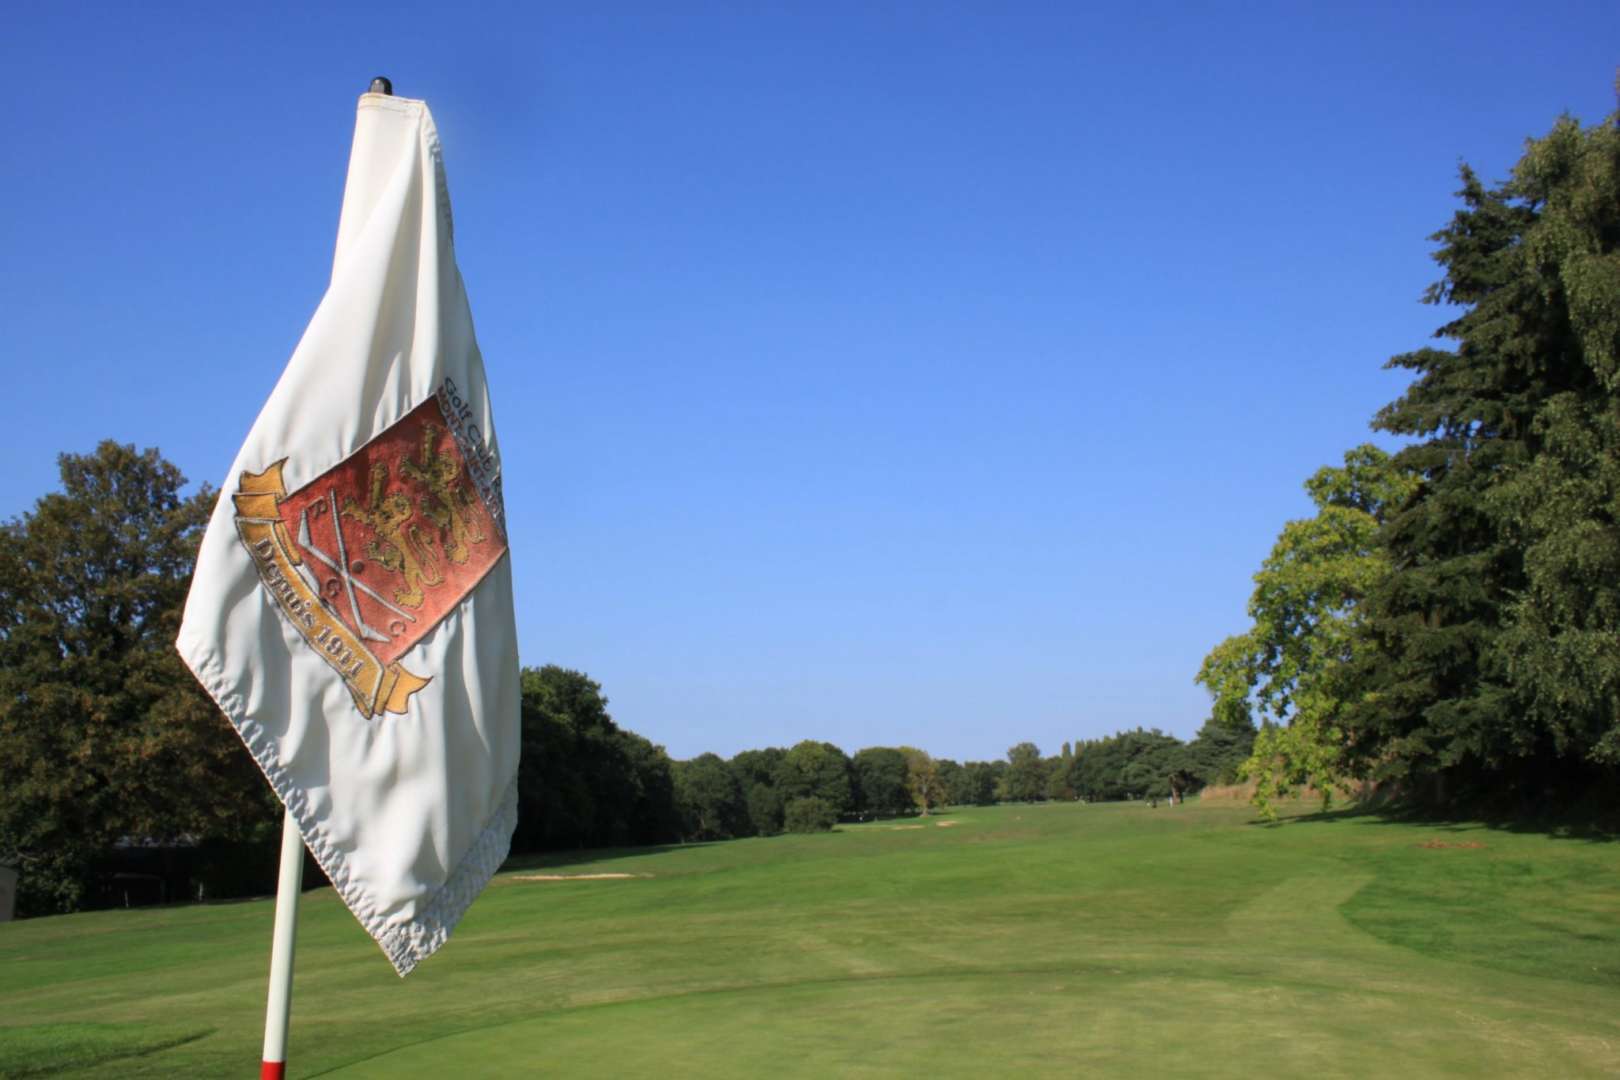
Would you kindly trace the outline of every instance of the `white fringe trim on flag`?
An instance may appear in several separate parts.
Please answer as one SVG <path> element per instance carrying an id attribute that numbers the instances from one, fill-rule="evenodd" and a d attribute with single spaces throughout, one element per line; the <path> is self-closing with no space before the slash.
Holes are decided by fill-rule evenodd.
<path id="1" fill-rule="evenodd" d="M 293 785 L 277 759 L 275 744 L 258 722 L 247 716 L 236 694 L 223 690 L 215 655 L 205 648 L 187 657 L 197 661 L 199 680 L 231 723 L 282 803 L 297 822 L 303 841 L 348 908 L 377 943 L 402 978 L 445 943 L 457 922 L 508 856 L 516 824 L 518 779 L 515 775 L 496 808 L 445 883 L 422 898 L 414 920 L 389 923 L 350 874 L 340 849 L 332 843 L 310 809 L 306 793 Z"/>

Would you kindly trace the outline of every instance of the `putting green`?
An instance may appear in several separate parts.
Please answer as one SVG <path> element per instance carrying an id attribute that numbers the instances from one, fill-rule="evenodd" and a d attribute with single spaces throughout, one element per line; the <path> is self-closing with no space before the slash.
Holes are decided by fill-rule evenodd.
<path id="1" fill-rule="evenodd" d="M 1371 993 L 1349 987 L 1284 984 L 1258 976 L 1217 978 L 1110 967 L 1087 970 L 1068 965 L 1050 972 L 989 972 L 974 976 L 914 976 L 706 993 L 590 1008 L 498 1025 L 410 1045 L 326 1074 L 333 1077 L 445 1077 L 463 1071 L 500 1076 L 967 1076 L 1068 1073 L 1251 1076 L 1262 1066 L 1272 1075 L 1580 1075 L 1601 1071 L 1601 1061 L 1568 1040 L 1574 1033 L 1539 1044 L 1526 1037 L 1536 1026 L 1516 1003 L 1504 1001 L 1451 1014 L 1438 1028 L 1412 1021 L 1437 1013 L 1417 992 Z"/>
<path id="2" fill-rule="evenodd" d="M 967 973 L 942 953 L 943 970 L 886 975 L 882 948 L 863 949 L 838 927 L 804 941 L 806 956 L 835 957 L 846 973 L 806 981 L 603 1003 L 413 1043 L 330 1073 L 337 1078 L 443 1076 L 471 1062 L 493 1075 L 859 1076 L 972 1075 L 1081 1070 L 1121 1075 L 1149 1068 L 1167 1074 L 1251 1076 L 1260 1064 L 1277 1075 L 1580 1075 L 1603 1071 L 1605 1046 L 1569 1025 L 1562 1013 L 1584 996 L 1566 987 L 1551 1001 L 1543 981 L 1482 974 L 1465 964 L 1414 963 L 1407 949 L 1382 944 L 1336 912 L 1379 879 L 1350 865 L 1326 864 L 1289 877 L 1225 914 L 1219 936 L 1190 950 L 1167 922 L 1165 942 L 1150 932 L 1109 945 L 1088 934 L 1085 957 L 1048 940 L 1046 957 L 1015 949 L 1001 957 L 979 955 Z M 1262 962 L 1243 959 L 1250 946 Z"/>
<path id="3" fill-rule="evenodd" d="M 831 834 L 541 858 L 519 863 L 495 879 L 443 951 L 401 982 L 328 889 L 306 894 L 301 915 L 289 1076 L 867 1076 L 1051 1074 L 1599 1076 L 1620 1070 L 1620 845 L 1466 826 L 1436 827 L 1347 814 L 1258 827 L 1245 807 L 966 807 L 939 819 L 850 826 Z M 0 925 L 0 1073 L 95 1076 L 120 1049 L 110 1038 L 95 1063 L 53 1050 L 40 1025 L 191 1025 L 184 1043 L 131 1043 L 115 1064 L 122 1076 L 241 1076 L 257 1059 L 270 905 L 260 902 L 89 914 Z"/>

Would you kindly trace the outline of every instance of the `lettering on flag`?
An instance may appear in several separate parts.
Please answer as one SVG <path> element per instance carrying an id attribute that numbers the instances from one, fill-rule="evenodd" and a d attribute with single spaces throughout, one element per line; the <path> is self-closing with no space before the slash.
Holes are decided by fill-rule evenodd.
<path id="1" fill-rule="evenodd" d="M 250 554 L 264 589 L 299 635 L 343 680 L 360 712 L 367 718 L 406 711 L 409 697 L 432 679 L 401 667 L 398 659 L 424 637 L 472 591 L 507 550 L 498 466 L 453 382 L 447 379 L 435 394 L 334 467 L 290 495 L 284 488 L 282 458 L 259 473 L 243 471 L 234 498 L 237 533 Z"/>

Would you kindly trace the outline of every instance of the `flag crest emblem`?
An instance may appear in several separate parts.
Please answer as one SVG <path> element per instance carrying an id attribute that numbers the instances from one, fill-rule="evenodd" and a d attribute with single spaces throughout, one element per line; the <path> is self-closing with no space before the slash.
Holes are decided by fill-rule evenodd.
<path id="1" fill-rule="evenodd" d="M 289 495 L 281 478 L 283 459 L 260 473 L 243 472 L 234 499 L 238 534 L 251 555 L 263 586 L 302 638 L 344 679 L 357 708 L 368 718 L 406 711 L 409 697 L 431 679 L 402 667 L 397 660 L 426 635 L 472 591 L 507 550 L 497 468 L 452 380 L 447 379 L 438 392 L 321 476 Z"/>

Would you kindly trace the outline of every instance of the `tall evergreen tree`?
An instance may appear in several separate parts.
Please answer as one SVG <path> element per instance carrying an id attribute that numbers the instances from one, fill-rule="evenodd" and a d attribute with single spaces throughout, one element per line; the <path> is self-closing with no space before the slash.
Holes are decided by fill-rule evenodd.
<path id="1" fill-rule="evenodd" d="M 1620 133 L 1613 122 L 1587 131 L 1568 120 L 1531 147 L 1515 173 L 1516 191 L 1538 211 L 1537 227 L 1526 236 L 1524 261 L 1544 302 L 1556 310 L 1560 344 L 1574 370 L 1565 389 L 1549 398 L 1535 417 L 1537 453 L 1531 464 L 1505 483 L 1494 502 L 1507 533 L 1523 552 L 1524 585 L 1510 603 L 1501 647 L 1502 661 L 1528 729 L 1519 742 L 1536 753 L 1541 768 L 1524 781 L 1544 791 L 1554 783 L 1567 787 L 1573 771 L 1588 782 L 1612 777 L 1620 759 Z"/>
<path id="2" fill-rule="evenodd" d="M 1455 349 L 1424 348 L 1389 361 L 1417 375 L 1407 392 L 1376 415 L 1376 428 L 1419 440 L 1397 454 L 1396 465 L 1417 479 L 1415 493 L 1390 514 L 1382 537 L 1393 570 L 1369 591 L 1354 673 L 1359 693 L 1344 722 L 1351 749 L 1379 775 L 1443 796 L 1465 789 L 1532 796 L 1569 783 L 1572 768 L 1591 778 L 1616 756 L 1616 703 L 1620 701 L 1620 606 L 1614 425 L 1620 417 L 1620 168 L 1620 139 L 1611 123 L 1586 130 L 1567 117 L 1544 139 L 1532 141 L 1510 180 L 1489 188 L 1465 167 L 1460 210 L 1436 238 L 1444 276 L 1426 295 L 1427 302 L 1459 305 L 1464 311 L 1438 331 Z"/>

